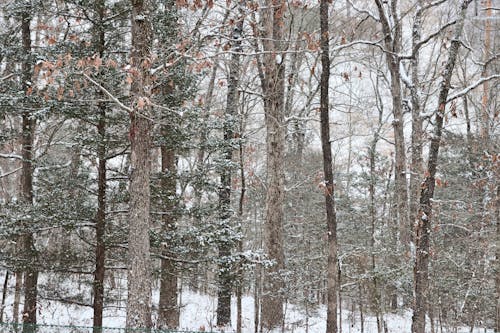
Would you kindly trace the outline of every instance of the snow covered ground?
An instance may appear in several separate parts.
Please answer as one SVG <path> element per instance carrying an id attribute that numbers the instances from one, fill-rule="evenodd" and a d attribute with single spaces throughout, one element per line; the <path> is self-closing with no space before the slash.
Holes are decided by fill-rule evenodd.
<path id="1" fill-rule="evenodd" d="M 180 329 L 189 330 L 219 331 L 215 326 L 215 320 L 216 298 L 187 290 L 182 293 L 182 305 L 180 324 Z M 54 301 L 41 300 L 38 321 L 41 324 L 92 326 L 92 309 L 89 307 L 66 304 Z M 323 306 L 316 310 L 307 318 L 304 311 L 293 305 L 286 305 L 286 332 L 307 333 L 324 333 L 326 326 L 326 310 Z M 409 333 L 411 329 L 411 312 L 406 312 L 401 314 L 388 314 L 384 316 L 389 333 Z M 104 315 L 104 327 L 125 327 L 125 309 L 122 303 L 122 307 L 106 308 Z M 242 299 L 243 309 L 243 333 L 254 333 L 254 303 L 252 297 L 246 296 Z M 359 333 L 361 330 L 359 314 L 343 310 L 342 315 L 342 333 Z M 369 316 L 365 318 L 364 327 L 364 333 L 373 333 L 377 332 L 375 319 Z M 10 321 L 11 317 L 12 298 L 8 297 L 4 314 L 4 321 Z M 236 304 L 233 298 L 232 327 L 224 329 L 225 333 L 235 331 L 236 323 Z M 492 333 L 494 330 L 475 329 L 473 333 Z M 455 333 L 470 333 L 470 328 L 459 328 Z M 443 332 L 455 332 L 450 329 L 444 328 Z M 153 298 L 157 301 L 158 295 L 154 293 Z"/>

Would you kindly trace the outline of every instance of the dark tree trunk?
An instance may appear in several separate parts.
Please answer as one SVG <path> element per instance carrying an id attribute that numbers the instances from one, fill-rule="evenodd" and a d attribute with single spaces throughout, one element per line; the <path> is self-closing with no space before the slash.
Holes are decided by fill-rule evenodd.
<path id="1" fill-rule="evenodd" d="M 149 230 L 150 226 L 150 183 L 151 161 L 150 151 L 151 141 L 151 130 L 149 98 L 151 97 L 151 80 L 150 67 L 152 62 L 151 53 L 153 34 L 150 19 L 152 8 L 150 0 L 131 0 L 132 10 L 132 49 L 131 54 L 132 76 L 131 92 L 132 102 L 131 119 L 129 135 L 131 146 L 131 170 L 129 190 L 130 197 L 129 204 L 128 271 L 128 295 L 126 324 L 128 328 L 151 328 L 151 279 Z"/>
<path id="2" fill-rule="evenodd" d="M 23 317 L 23 333 L 33 332 L 37 321 L 37 297 L 38 291 L 37 287 L 38 279 L 38 259 L 33 232 L 30 231 L 30 226 L 26 226 L 26 231 L 22 236 L 22 250 L 25 258 L 23 270 L 24 272 L 24 305 L 22 317 Z M 33 152 L 35 120 L 29 111 L 24 111 L 22 115 L 22 139 L 21 137 L 22 148 L 21 194 L 22 203 L 26 205 L 29 211 L 33 205 Z M 22 64 L 22 86 L 24 91 L 28 96 L 28 91 L 31 87 L 32 75 L 31 38 L 31 31 L 30 27 L 31 19 L 31 9 L 30 7 L 21 15 L 22 44 L 25 57 Z M 32 222 L 27 221 L 28 224 Z"/>
<path id="3" fill-rule="evenodd" d="M 238 89 L 240 73 L 240 58 L 238 52 L 241 52 L 241 36 L 243 29 L 244 15 L 242 7 L 244 5 L 240 3 L 238 17 L 234 26 L 231 38 L 232 40 L 232 53 L 229 65 L 228 86 L 224 124 L 224 141 L 225 143 L 224 156 L 226 167 L 223 168 L 221 175 L 221 187 L 219 193 L 219 199 L 221 226 L 222 229 L 228 232 L 223 232 L 223 239 L 219 241 L 219 260 L 217 322 L 217 326 L 226 326 L 231 323 L 231 299 L 233 284 L 233 266 L 230 259 L 233 246 L 233 240 L 229 239 L 232 226 L 230 224 L 232 214 L 231 203 L 231 195 L 232 191 L 231 187 L 232 171 L 231 165 L 233 157 L 233 141 L 235 138 L 235 129 L 237 124 L 238 102 L 239 98 Z"/>
<path id="4" fill-rule="evenodd" d="M 415 233 L 416 253 L 414 268 L 414 292 L 415 296 L 414 307 L 412 322 L 412 333 L 425 333 L 425 321 L 427 309 L 428 290 L 430 238 L 432 214 L 432 200 L 434 195 L 435 181 L 435 177 L 438 165 L 438 157 L 441 139 L 446 103 L 450 87 L 451 78 L 461 43 L 460 38 L 462 34 L 466 11 L 468 6 L 472 0 L 462 0 L 460 16 L 457 20 L 454 37 L 451 43 L 448 54 L 448 59 L 444 70 L 438 98 L 438 106 L 435 115 L 435 123 L 430 145 L 427 166 L 427 170 L 421 188 L 419 211 L 417 216 L 418 220 Z"/>
<path id="5" fill-rule="evenodd" d="M 106 190 L 107 186 L 106 175 L 106 106 L 103 102 L 98 105 L 99 116 L 97 125 L 98 139 L 97 149 L 98 163 L 98 179 L 97 202 L 98 205 L 96 215 L 96 252 L 95 267 L 93 287 L 93 293 L 94 297 L 93 304 L 93 319 L 94 333 L 101 332 L 103 317 L 104 295 L 105 259 L 105 247 L 106 207 Z M 105 6 L 104 1 L 101 0 L 96 3 L 99 23 L 98 21 L 97 31 L 98 35 L 96 48 L 101 58 L 104 54 L 105 43 L 103 26 Z M 97 95 L 104 97 L 100 90 Z"/>
<path id="6" fill-rule="evenodd" d="M 159 324 L 160 328 L 176 329 L 179 325 L 179 307 L 177 302 L 178 298 L 178 286 L 177 269 L 174 259 L 170 259 L 174 254 L 170 251 L 168 246 L 162 249 L 162 253 L 164 256 L 161 260 L 160 287 L 159 312 Z M 162 182 L 161 187 L 165 194 L 164 204 L 163 206 L 166 213 L 163 217 L 163 233 L 168 234 L 174 232 L 176 228 L 175 225 L 176 221 L 175 210 L 176 200 L 172 200 L 176 195 L 176 187 L 177 183 L 176 179 L 177 169 L 175 154 L 173 150 L 163 146 L 161 149 L 161 158 Z"/>
<path id="7" fill-rule="evenodd" d="M 323 157 L 324 187 L 328 243 L 327 280 L 327 322 L 326 333 L 332 333 L 337 332 L 338 327 L 337 316 L 338 264 L 337 266 L 337 227 L 335 206 L 333 168 L 330 137 L 329 114 L 329 84 L 330 70 L 328 12 L 328 0 L 320 0 L 320 19 L 321 39 L 320 37 L 322 71 L 320 81 L 320 107 L 321 129 L 321 138 Z"/>

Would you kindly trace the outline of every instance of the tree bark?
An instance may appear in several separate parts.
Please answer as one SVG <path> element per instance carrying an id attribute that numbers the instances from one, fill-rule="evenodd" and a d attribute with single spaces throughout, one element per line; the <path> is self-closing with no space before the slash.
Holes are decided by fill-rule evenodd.
<path id="1" fill-rule="evenodd" d="M 23 319 L 23 333 L 34 332 L 37 319 L 37 297 L 38 291 L 37 287 L 38 279 L 38 260 L 35 245 L 34 235 L 30 230 L 32 226 L 26 225 L 27 231 L 21 236 L 22 240 L 22 249 L 25 259 L 23 264 L 24 278 L 24 296 Z M 27 210 L 31 210 L 33 205 L 33 155 L 34 131 L 36 123 L 34 118 L 29 111 L 24 111 L 22 115 L 22 136 L 21 140 L 22 148 L 21 193 L 21 199 Z M 26 95 L 31 87 L 32 75 L 31 38 L 31 7 L 28 7 L 21 15 L 22 44 L 24 53 L 24 59 L 22 65 L 22 88 Z"/>
<path id="2" fill-rule="evenodd" d="M 420 82 L 419 77 L 419 57 L 420 53 L 418 44 L 421 38 L 421 30 L 423 10 L 419 0 L 416 14 L 415 14 L 412 32 L 412 45 L 413 57 L 411 60 L 411 77 L 412 87 L 410 87 L 412 106 L 411 112 L 412 116 L 411 148 L 410 183 L 410 225 L 415 222 L 418 209 L 420 190 L 420 180 L 423 174 L 423 161 L 422 156 L 423 142 L 423 120 L 420 115 L 421 109 L 421 103 L 419 91 Z M 409 227 L 410 233 L 413 229 L 412 225 Z M 414 235 L 410 235 L 412 240 Z"/>
<path id="3" fill-rule="evenodd" d="M 408 208 L 408 195 L 406 175 L 406 155 L 404 133 L 404 126 L 400 70 L 400 60 L 398 55 L 401 50 L 401 24 L 398 13 L 398 0 L 390 0 L 390 7 L 388 11 L 391 15 L 395 26 L 391 26 L 390 20 L 384 9 L 385 2 L 381 0 L 374 0 L 377 6 L 382 27 L 382 31 L 385 36 L 384 43 L 386 49 L 391 52 L 386 52 L 387 65 L 391 75 L 391 87 L 392 103 L 395 150 L 395 186 L 397 219 L 400 242 L 405 246 L 409 244 L 411 226 L 409 221 Z"/>
<path id="4" fill-rule="evenodd" d="M 285 68 L 283 48 L 284 13 L 286 5 L 284 0 L 266 0 L 261 10 L 263 27 L 262 44 L 265 52 L 264 57 L 264 66 L 261 77 L 261 81 L 264 100 L 266 130 L 267 176 L 266 209 L 265 232 L 264 238 L 265 248 L 268 258 L 274 262 L 272 266 L 265 269 L 264 274 L 263 290 L 261 312 L 261 322 L 264 329 L 270 330 L 283 324 L 284 313 L 283 308 L 284 299 L 282 292 L 283 282 L 281 278 L 281 274 L 284 267 L 283 226 L 284 212 L 283 208 L 285 195 L 284 188 L 285 175 L 284 170 L 285 136 L 284 111 L 284 103 L 285 85 L 284 80 Z"/>
<path id="5" fill-rule="evenodd" d="M 226 231 L 231 231 L 230 221 L 232 214 L 231 203 L 232 183 L 231 185 L 232 171 L 231 165 L 233 158 L 233 141 L 235 138 L 235 130 L 237 122 L 238 104 L 239 97 L 238 90 L 241 69 L 239 52 L 241 52 L 243 25 L 244 21 L 243 2 L 238 3 L 238 17 L 234 26 L 231 38 L 232 42 L 232 52 L 229 67 L 229 74 L 227 79 L 228 85 L 228 90 L 226 100 L 226 109 L 224 123 L 224 139 L 225 145 L 223 154 L 226 166 L 221 173 L 221 187 L 219 193 L 219 204 L 221 224 L 222 229 Z M 231 323 L 231 299 L 233 284 L 233 266 L 230 259 L 233 246 L 233 240 L 229 239 L 229 233 L 223 232 L 224 239 L 220 240 L 219 250 L 218 289 L 217 326 L 226 326 Z"/>
<path id="6" fill-rule="evenodd" d="M 472 0 L 463 0 L 461 4 L 461 12 L 456 24 L 454 36 L 449 49 L 447 62 L 444 70 L 438 98 L 438 106 L 435 115 L 435 122 L 428 155 L 427 170 L 425 174 L 425 178 L 421 185 L 421 189 L 419 211 L 417 216 L 418 220 L 415 233 L 416 250 L 416 254 L 414 266 L 414 293 L 415 297 L 412 321 L 412 333 L 425 333 L 428 292 L 430 238 L 432 214 L 432 200 L 434 195 L 435 181 L 435 176 L 438 165 L 438 158 L 445 112 L 446 103 L 450 87 L 451 79 L 461 43 L 460 38 L 462 34 L 466 13 L 468 6 Z"/>
<path id="7" fill-rule="evenodd" d="M 106 190 L 107 186 L 106 175 L 106 105 L 101 102 L 98 106 L 99 119 L 97 124 L 98 140 L 97 146 L 98 168 L 98 183 L 97 198 L 96 227 L 95 272 L 94 270 L 93 293 L 94 297 L 93 304 L 93 332 L 98 333 L 102 331 L 104 298 L 105 257 L 105 247 L 106 209 Z M 105 4 L 103 0 L 99 0 L 96 4 L 98 17 L 97 32 L 97 43 L 96 48 L 101 59 L 104 55 L 105 43 L 105 34 L 103 24 L 105 13 Z M 97 94 L 104 97 L 100 90 Z"/>
<path id="8" fill-rule="evenodd" d="M 152 7 L 149 0 L 131 0 L 132 10 L 132 49 L 131 53 L 132 73 L 131 95 L 132 99 L 132 111 L 130 115 L 131 122 L 129 135 L 131 146 L 131 170 L 129 192 L 130 196 L 129 207 L 128 267 L 128 296 L 126 322 L 127 328 L 151 328 L 151 285 L 150 248 L 149 232 L 150 224 L 150 182 L 151 162 L 150 158 L 151 134 L 150 110 L 149 99 L 151 95 L 151 80 L 150 69 L 152 61 L 151 56 L 151 51 L 153 35 L 150 19 Z"/>
<path id="9" fill-rule="evenodd" d="M 328 0 L 320 0 L 320 28 L 321 36 L 320 40 L 322 69 L 320 81 L 320 104 L 321 138 L 323 157 L 324 187 L 328 243 L 327 278 L 327 320 L 326 333 L 332 333 L 337 332 L 338 327 L 337 312 L 338 271 L 337 258 L 337 226 L 335 206 L 333 168 L 330 137 L 329 114 L 329 85 L 330 71 L 328 9 Z"/>
<path id="10" fill-rule="evenodd" d="M 173 255 L 169 249 L 169 243 L 161 250 L 164 256 L 161 260 L 160 287 L 159 312 L 159 328 L 165 328 L 174 329 L 179 326 L 179 307 L 177 302 L 178 298 L 178 289 L 177 268 L 173 259 L 169 259 Z M 176 195 L 176 187 L 177 183 L 176 179 L 177 169 L 175 154 L 173 150 L 163 146 L 161 149 L 161 157 L 162 181 L 161 187 L 165 194 L 164 210 L 167 213 L 163 215 L 163 231 L 165 235 L 174 232 L 176 222 L 175 211 L 176 200 L 172 200 Z"/>

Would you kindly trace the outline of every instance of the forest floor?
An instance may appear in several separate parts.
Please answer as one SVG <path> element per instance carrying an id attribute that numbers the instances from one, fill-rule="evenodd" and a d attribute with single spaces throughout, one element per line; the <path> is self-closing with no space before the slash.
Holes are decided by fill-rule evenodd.
<path id="1" fill-rule="evenodd" d="M 181 302 L 180 329 L 195 331 L 223 331 L 216 328 L 216 309 L 217 301 L 215 297 L 185 289 L 181 295 Z M 56 297 L 44 297 L 45 292 L 41 292 L 41 297 L 39 301 L 38 324 L 57 325 L 92 326 L 92 306 L 79 305 L 54 300 Z M 289 303 L 285 308 L 286 317 L 285 322 L 286 332 L 295 333 L 324 333 L 326 328 L 326 308 L 322 306 L 310 310 L 308 316 L 304 308 Z M 363 329 L 361 327 L 360 313 L 348 311 L 343 309 L 341 333 L 377 333 L 376 321 L 374 317 L 365 315 Z M 397 313 L 384 314 L 384 320 L 387 326 L 387 333 L 411 333 L 411 311 L 401 311 Z M 126 303 L 122 302 L 107 306 L 104 311 L 104 327 L 125 327 Z M 250 296 L 244 296 L 242 300 L 243 333 L 254 333 L 254 299 Z M 61 292 L 71 291 L 82 296 L 82 303 L 89 303 L 90 290 L 83 285 L 76 283 L 72 285 L 66 282 L 58 286 Z M 3 316 L 4 322 L 12 322 L 13 288 L 13 279 L 10 280 Z M 471 333 L 470 328 L 466 327 L 443 327 L 443 329 L 436 327 L 436 331 L 440 333 Z M 235 332 L 236 322 L 236 300 L 233 296 L 232 309 L 232 326 L 224 328 L 224 332 Z M 483 328 L 475 328 L 473 333 L 493 333 L 493 330 L 487 330 Z M 153 292 L 153 305 L 158 303 L 158 292 Z M 118 295 L 113 295 L 120 299 L 125 299 L 124 294 Z M 42 281 L 42 285 L 48 281 Z"/>

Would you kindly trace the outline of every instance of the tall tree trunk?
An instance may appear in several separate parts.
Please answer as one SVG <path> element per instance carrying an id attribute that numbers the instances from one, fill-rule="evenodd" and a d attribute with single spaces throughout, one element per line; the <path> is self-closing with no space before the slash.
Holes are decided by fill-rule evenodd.
<path id="1" fill-rule="evenodd" d="M 98 333 L 102 331 L 104 298 L 105 257 L 105 246 L 106 208 L 106 190 L 107 186 L 106 175 L 106 106 L 103 102 L 98 105 L 98 111 L 99 115 L 97 127 L 98 137 L 97 149 L 98 165 L 98 179 L 97 202 L 98 205 L 96 215 L 96 233 L 95 266 L 93 286 L 93 293 L 94 297 L 93 304 L 93 319 L 94 333 Z M 103 0 L 100 0 L 96 3 L 98 16 L 97 31 L 98 35 L 96 48 L 101 59 L 104 55 L 105 43 L 105 34 L 103 24 L 105 13 L 105 4 Z M 97 95 L 104 97 L 100 90 Z"/>
<path id="2" fill-rule="evenodd" d="M 178 287 L 177 268 L 174 260 L 170 259 L 173 255 L 168 246 L 162 249 L 163 258 L 161 260 L 160 287 L 159 312 L 159 328 L 165 328 L 174 329 L 179 326 L 179 307 L 177 302 L 178 298 Z M 172 200 L 176 195 L 176 187 L 177 183 L 176 179 L 177 169 L 175 151 L 164 146 L 161 149 L 161 159 L 162 181 L 161 187 L 165 194 L 164 210 L 167 213 L 163 215 L 163 224 L 162 228 L 165 235 L 174 232 L 176 228 L 175 226 L 176 220 L 175 213 L 176 199 Z M 168 135 L 168 133 L 163 134 Z"/>
<path id="3" fill-rule="evenodd" d="M 34 234 L 30 231 L 32 226 L 27 226 L 27 231 L 22 236 L 22 250 L 25 257 L 24 265 L 23 269 L 24 273 L 24 296 L 23 319 L 23 333 L 34 332 L 37 319 L 37 297 L 38 291 L 37 287 L 38 279 L 38 260 L 35 245 Z M 27 210 L 32 209 L 33 203 L 33 152 L 35 120 L 29 111 L 24 111 L 22 115 L 22 158 L 21 185 L 21 196 L 23 204 L 27 205 Z M 30 27 L 31 19 L 31 12 L 32 8 L 28 7 L 22 14 L 21 20 L 22 40 L 24 55 L 24 59 L 22 65 L 22 86 L 26 95 L 31 87 L 32 75 L 31 38 L 31 31 Z"/>
<path id="4" fill-rule="evenodd" d="M 421 38 L 421 30 L 423 10 L 420 1 L 417 4 L 417 11 L 414 18 L 412 33 L 412 43 L 413 57 L 411 60 L 411 79 L 412 85 L 410 88 L 412 107 L 411 111 L 412 117 L 411 147 L 410 184 L 410 224 L 413 224 L 416 219 L 420 192 L 420 181 L 423 174 L 423 161 L 422 156 L 423 142 L 423 120 L 420 115 L 421 109 L 421 104 L 419 92 L 420 85 L 419 74 L 419 48 L 418 44 Z M 411 225 L 409 227 L 410 232 L 414 229 Z M 412 242 L 413 235 L 411 235 Z"/>
<path id="5" fill-rule="evenodd" d="M 150 67 L 152 62 L 151 51 L 153 35 L 150 16 L 153 9 L 149 0 L 131 0 L 132 10 L 132 49 L 131 53 L 132 73 L 131 95 L 132 99 L 132 110 L 130 114 L 131 122 L 129 136 L 131 144 L 131 170 L 129 190 L 130 197 L 129 206 L 128 268 L 128 293 L 126 327 L 131 328 L 151 328 L 151 285 L 150 248 L 149 232 L 150 224 L 150 186 L 151 158 L 150 154 L 151 136 L 150 132 L 152 125 L 148 119 L 150 115 L 149 99 L 151 95 L 151 80 Z"/>
<path id="6" fill-rule="evenodd" d="M 320 40 L 322 69 L 320 81 L 320 107 L 321 129 L 321 138 L 323 157 L 324 185 L 326 215 L 328 242 L 327 279 L 327 320 L 326 333 L 336 333 L 338 328 L 337 311 L 338 270 L 337 259 L 337 227 L 335 206 L 333 168 L 330 136 L 329 115 L 329 92 L 330 62 L 329 49 L 328 0 L 320 0 L 320 28 L 321 36 Z"/>
<path id="7" fill-rule="evenodd" d="M 244 19 L 243 6 L 244 5 L 241 1 L 238 5 L 238 17 L 234 26 L 231 38 L 232 42 L 232 52 L 229 66 L 228 85 L 228 89 L 226 101 L 226 109 L 224 121 L 224 158 L 226 167 L 224 167 L 221 173 L 221 187 L 219 193 L 219 200 L 221 227 L 225 232 L 223 232 L 223 239 L 219 241 L 218 293 L 217 322 L 217 326 L 226 326 L 231 323 L 231 299 L 233 283 L 233 266 L 230 258 L 233 246 L 233 240 L 229 239 L 232 226 L 230 224 L 232 214 L 231 203 L 231 189 L 232 169 L 230 166 L 233 159 L 233 141 L 235 138 L 235 130 L 237 123 L 238 103 L 239 97 L 238 90 L 240 73 L 241 69 L 239 52 L 241 52 L 242 35 Z"/>
<path id="8" fill-rule="evenodd" d="M 466 13 L 468 6 L 472 0 L 463 0 L 461 4 L 461 12 L 456 24 L 454 36 L 449 49 L 448 59 L 444 70 L 438 98 L 438 106 L 435 115 L 435 119 L 434 128 L 428 155 L 427 170 L 421 188 L 419 211 L 417 216 L 418 220 L 415 233 L 416 253 L 414 268 L 414 293 L 415 297 L 412 321 L 412 333 L 425 333 L 425 321 L 427 309 L 428 290 L 430 237 L 432 214 L 432 200 L 434 195 L 435 181 L 435 176 L 438 164 L 438 157 L 441 139 L 446 104 L 450 86 L 451 79 L 461 43 L 460 39 L 462 34 Z"/>
<path id="9" fill-rule="evenodd" d="M 243 217 L 244 205 L 246 190 L 246 181 L 244 169 L 244 159 L 243 154 L 244 150 L 242 140 L 239 143 L 239 166 L 241 185 L 241 190 L 239 200 L 238 214 L 239 220 L 239 231 L 241 231 Z M 237 304 L 237 314 L 236 333 L 242 333 L 242 297 L 244 272 L 243 271 L 243 258 L 240 258 L 238 265 L 237 275 L 238 281 L 236 290 Z M 243 251 L 243 243 L 242 239 L 238 239 L 238 252 L 241 254 Z M 240 133 L 243 133 L 243 121 L 240 121 Z"/>
<path id="10" fill-rule="evenodd" d="M 404 131 L 401 78 L 400 77 L 400 60 L 398 55 L 401 50 L 401 24 L 398 13 L 398 0 L 391 0 L 388 12 L 384 8 L 386 2 L 379 0 L 375 0 L 378 10 L 382 27 L 382 31 L 385 36 L 384 43 L 386 49 L 391 52 L 386 52 L 387 65 L 391 75 L 391 87 L 392 103 L 395 150 L 395 180 L 396 206 L 399 240 L 404 245 L 408 245 L 410 240 L 410 232 L 411 226 L 409 221 L 408 208 L 408 195 L 406 175 L 406 156 Z M 386 12 L 390 13 L 392 20 L 387 16 Z M 394 22 L 394 26 L 391 25 L 390 21 Z"/>
<path id="11" fill-rule="evenodd" d="M 372 279 L 372 285 L 373 285 L 371 294 L 373 307 L 373 310 L 376 316 L 377 326 L 377 332 L 382 333 L 382 321 L 381 296 L 379 288 L 379 280 L 376 271 L 375 238 L 377 219 L 375 191 L 376 179 L 376 149 L 380 134 L 383 125 L 382 121 L 383 113 L 383 109 L 379 107 L 378 127 L 375 133 L 371 144 L 369 153 L 370 159 L 370 178 L 369 189 L 371 228 L 370 240 L 371 254 L 371 267 L 373 276 Z"/>
<path id="12" fill-rule="evenodd" d="M 264 329 L 269 330 L 282 325 L 284 316 L 283 307 L 284 298 L 282 294 L 283 282 L 281 276 L 284 265 L 283 224 L 284 212 L 283 208 L 285 195 L 284 188 L 285 175 L 284 170 L 285 136 L 284 111 L 284 103 L 285 85 L 284 80 L 285 68 L 283 48 L 284 13 L 286 8 L 285 0 L 266 0 L 262 10 L 262 19 L 263 29 L 262 44 L 265 52 L 264 57 L 264 67 L 261 77 L 262 89 L 264 96 L 264 101 L 266 132 L 267 174 L 266 209 L 265 232 L 265 249 L 269 259 L 274 261 L 274 265 L 265 269 L 264 274 L 263 290 L 261 312 L 261 321 Z"/>

